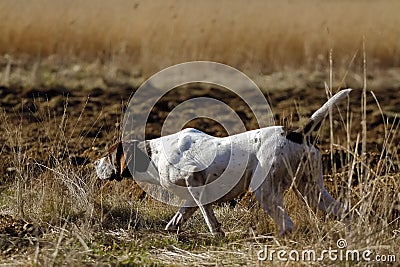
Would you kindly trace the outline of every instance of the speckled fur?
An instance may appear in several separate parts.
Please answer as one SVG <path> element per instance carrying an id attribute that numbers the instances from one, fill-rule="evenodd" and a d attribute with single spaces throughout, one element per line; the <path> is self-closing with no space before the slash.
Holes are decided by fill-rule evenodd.
<path id="1" fill-rule="evenodd" d="M 199 207 L 212 234 L 223 234 L 220 224 L 214 215 L 212 207 L 214 203 L 228 201 L 251 189 L 266 212 L 275 220 L 280 236 L 292 232 L 294 226 L 284 207 L 283 200 L 284 191 L 291 187 L 311 206 L 332 214 L 342 219 L 346 214 L 346 209 L 343 204 L 337 201 L 328 193 L 323 184 L 321 156 L 318 150 L 310 141 L 310 134 L 322 120 L 330 108 L 349 94 L 351 89 L 340 91 L 312 115 L 308 123 L 302 128 L 292 131 L 280 126 L 275 126 L 254 130 L 223 138 L 214 137 L 194 129 L 185 129 L 174 134 L 140 142 L 135 140 L 121 142 L 112 147 L 107 156 L 95 162 L 95 168 L 100 179 L 120 179 L 124 176 L 128 176 L 132 173 L 135 180 L 159 185 L 187 201 L 166 226 L 166 230 L 178 230 Z M 219 179 L 216 187 L 209 187 L 200 193 L 196 188 L 211 183 Z M 218 187 L 228 189 L 224 194 L 219 195 Z M 230 179 L 222 179 L 223 174 Z M 125 153 L 120 153 L 123 147 Z"/>

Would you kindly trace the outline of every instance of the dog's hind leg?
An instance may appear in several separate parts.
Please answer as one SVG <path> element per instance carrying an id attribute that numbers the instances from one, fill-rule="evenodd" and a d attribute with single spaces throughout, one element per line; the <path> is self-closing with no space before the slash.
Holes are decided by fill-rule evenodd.
<path id="1" fill-rule="evenodd" d="M 278 187 L 278 190 L 273 192 L 271 191 L 272 185 L 265 184 L 260 187 L 254 192 L 257 199 L 262 206 L 266 213 L 272 217 L 278 227 L 279 235 L 282 236 L 289 234 L 293 231 L 294 226 L 292 221 L 289 216 L 284 207 L 283 194 L 283 189 Z"/>
<path id="2" fill-rule="evenodd" d="M 311 188 L 303 187 L 297 188 L 302 198 L 313 208 L 317 208 L 326 213 L 331 214 L 340 219 L 341 219 L 345 216 L 346 210 L 345 205 L 332 197 L 323 186 L 321 189 L 320 186 L 313 186 L 316 188 Z"/>
<path id="3" fill-rule="evenodd" d="M 296 188 L 301 197 L 313 208 L 317 208 L 325 212 L 325 213 L 334 215 L 338 220 L 343 219 L 349 228 L 350 218 L 347 213 L 347 209 L 344 204 L 332 197 L 328 192 L 324 186 L 323 181 L 322 174 L 322 170 L 314 175 L 318 175 L 318 180 L 314 182 L 310 181 L 306 182 L 304 180 L 300 183 L 297 183 Z"/>
<path id="4" fill-rule="evenodd" d="M 345 214 L 347 210 L 344 204 L 340 202 L 335 199 L 329 194 L 325 188 L 322 188 L 322 189 L 320 193 L 320 198 L 318 202 L 318 208 L 323 211 L 329 214 L 331 214 L 335 216 L 340 219 L 345 219 L 345 223 L 346 223 L 348 227 L 350 222 L 350 217 Z"/>
<path id="5" fill-rule="evenodd" d="M 318 208 L 328 214 L 332 214 L 339 219 L 345 219 L 345 223 L 349 226 L 349 217 L 347 213 L 347 209 L 345 205 L 331 196 L 326 189 L 324 185 L 321 157 L 319 152 L 315 152 L 304 155 L 306 156 L 304 164 L 302 165 L 298 177 L 300 178 L 295 180 L 295 191 L 308 205 L 314 209 Z"/>

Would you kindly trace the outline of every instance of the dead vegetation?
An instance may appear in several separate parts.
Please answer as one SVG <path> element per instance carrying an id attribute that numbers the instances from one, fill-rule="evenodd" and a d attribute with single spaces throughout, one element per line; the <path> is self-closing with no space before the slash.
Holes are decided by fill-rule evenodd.
<path id="1" fill-rule="evenodd" d="M 248 72 L 263 73 L 280 70 L 286 67 L 323 70 L 328 68 L 329 51 L 333 49 L 336 61 L 336 68 L 347 64 L 354 54 L 358 53 L 359 66 L 362 66 L 362 41 L 366 40 L 366 52 L 370 66 L 385 67 L 399 66 L 400 51 L 399 46 L 400 20 L 398 13 L 400 3 L 394 0 L 376 1 L 326 1 L 308 0 L 300 2 L 292 1 L 255 1 L 245 6 L 241 0 L 205 1 L 186 1 L 182 0 L 162 1 L 139 1 L 120 0 L 111 2 L 102 0 L 78 1 L 55 0 L 17 1 L 7 0 L 0 3 L 0 16 L 2 23 L 0 31 L 0 54 L 19 55 L 31 55 L 35 58 L 44 58 L 50 55 L 63 55 L 67 59 L 73 57 L 117 62 L 121 65 L 139 67 L 146 77 L 167 66 L 191 60 L 208 60 L 222 62 Z"/>
<path id="2" fill-rule="evenodd" d="M 238 1 L 223 1 L 216 5 L 211 2 L 163 1 L 53 1 L 1 1 L 0 6 L 2 25 L 0 32 L 0 157 L 0 261 L 2 265 L 32 266 L 177 265 L 268 265 L 268 261 L 260 262 L 257 257 L 260 250 L 316 250 L 336 249 L 339 238 L 347 240 L 347 249 L 370 250 L 376 255 L 394 255 L 400 261 L 400 170 L 399 69 L 399 3 L 395 1 L 306 1 L 301 4 L 290 1 L 257 1 L 245 7 Z M 168 233 L 162 230 L 177 209 L 158 202 L 145 195 L 132 181 L 106 182 L 97 180 L 90 163 L 118 138 L 122 113 L 130 96 L 149 75 L 171 64 L 198 59 L 213 60 L 229 64 L 245 72 L 259 85 L 272 107 L 276 124 L 297 126 L 326 100 L 327 91 L 347 87 L 355 88 L 346 108 L 325 122 L 319 133 L 318 144 L 323 152 L 324 179 L 330 194 L 351 206 L 352 228 L 347 230 L 342 222 L 309 209 L 290 191 L 285 195 L 287 208 L 296 225 L 295 233 L 286 238 L 278 238 L 272 221 L 248 195 L 234 205 L 218 206 L 216 213 L 227 234 L 222 240 L 210 236 L 201 215 L 196 213 L 180 234 Z M 176 90 L 159 101 L 159 108 L 155 107 L 153 122 L 148 125 L 148 138 L 160 135 L 162 121 L 172 108 L 190 98 L 187 90 Z M 212 134 L 221 136 L 227 133 L 213 120 L 197 120 L 190 125 Z M 230 102 L 231 107 L 240 107 L 241 102 L 214 88 L 203 90 L 196 89 L 201 94 Z M 299 265 L 338 265 L 337 261 L 326 260 L 322 262 L 290 262 Z M 245 109 L 240 109 L 249 129 L 257 127 Z M 365 262 L 339 262 L 344 265 L 364 266 Z M 276 264 L 288 265 L 274 258 Z"/>
<path id="3" fill-rule="evenodd" d="M 322 250 L 331 247 L 336 248 L 336 240 L 344 238 L 351 249 L 371 249 L 375 255 L 396 255 L 399 248 L 399 148 L 399 119 L 380 112 L 380 118 L 371 118 L 368 123 L 375 124 L 367 138 L 368 148 L 366 157 L 361 154 L 360 124 L 356 122 L 360 111 L 360 91 L 356 91 L 350 100 L 348 112 L 334 118 L 334 141 L 329 140 L 331 129 L 326 121 L 320 132 L 320 145 L 327 150 L 333 142 L 334 156 L 333 163 L 329 152 L 323 157 L 327 167 L 325 180 L 330 192 L 344 202 L 352 205 L 353 227 L 347 232 L 344 224 L 322 214 L 308 209 L 291 191 L 286 196 L 286 205 L 297 226 L 295 232 L 288 238 L 277 238 L 273 222 L 250 197 L 244 198 L 233 207 L 229 205 L 219 207 L 216 212 L 228 235 L 223 239 L 215 239 L 209 235 L 200 213 L 192 218 L 180 234 L 164 233 L 163 228 L 176 209 L 143 196 L 141 191 L 132 181 L 114 182 L 104 182 L 96 179 L 90 162 L 102 153 L 105 146 L 111 144 L 117 133 L 116 123 L 122 108 L 106 107 L 121 97 L 110 90 L 88 99 L 83 92 L 69 90 L 58 104 L 52 104 L 59 95 L 56 89 L 15 89 L 11 92 L 21 99 L 12 106 L 3 105 L 1 116 L 2 147 L 1 154 L 4 160 L 1 166 L 3 176 L 1 184 L 1 218 L 12 222 L 0 228 L 2 263 L 20 265 L 128 265 L 132 264 L 163 265 L 203 264 L 207 265 L 258 264 L 257 253 L 266 247 L 270 249 Z M 281 99 L 288 92 L 276 90 L 269 93 L 272 102 L 295 107 L 293 99 Z M 199 122 L 205 131 L 215 134 L 223 134 L 220 128 L 211 121 Z M 185 101 L 185 91 L 177 90 L 163 101 Z M 286 117 L 281 111 L 275 118 L 297 125 L 302 117 L 294 116 Z M 307 107 L 307 102 L 321 101 L 307 97 L 297 104 L 304 114 L 311 112 Z M 379 110 L 372 95 L 368 94 L 369 109 Z M 157 127 L 150 132 L 155 136 L 160 133 Z M 164 113 L 160 111 L 157 115 L 161 122 Z M 218 90 L 214 90 L 214 97 L 220 98 Z M 126 99 L 130 96 L 127 91 L 122 97 Z M 333 262 L 325 259 L 325 265 Z"/>

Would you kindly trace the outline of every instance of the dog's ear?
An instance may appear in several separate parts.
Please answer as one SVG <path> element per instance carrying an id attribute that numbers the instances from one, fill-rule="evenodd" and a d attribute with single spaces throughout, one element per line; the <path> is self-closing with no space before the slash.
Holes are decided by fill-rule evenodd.
<path id="1" fill-rule="evenodd" d="M 151 156 L 145 153 L 147 153 L 145 145 L 146 141 L 142 142 L 136 140 L 132 140 L 128 142 L 124 142 L 124 146 L 126 157 L 124 157 L 124 165 L 125 171 L 145 172 L 148 168 L 151 161 L 150 157 Z"/>
<path id="2" fill-rule="evenodd" d="M 128 167 L 127 158 L 126 158 L 124 153 L 123 152 L 119 162 L 120 170 L 119 172 L 121 177 L 125 177 L 127 178 L 132 177 L 131 173 Z"/>
<path id="3" fill-rule="evenodd" d="M 132 177 L 132 176 L 128 167 L 128 160 L 124 152 L 123 142 L 119 142 L 116 155 L 117 155 L 117 160 L 118 168 L 117 168 L 120 178 L 121 179 L 125 177 L 127 178 Z"/>
<path id="4" fill-rule="evenodd" d="M 122 175 L 124 168 L 125 167 L 121 164 L 126 161 L 125 160 L 125 155 L 124 157 L 122 142 L 120 141 L 111 146 L 108 150 L 108 154 L 110 158 L 111 162 L 114 168 L 114 172 L 112 178 L 118 181 L 122 180 Z"/>

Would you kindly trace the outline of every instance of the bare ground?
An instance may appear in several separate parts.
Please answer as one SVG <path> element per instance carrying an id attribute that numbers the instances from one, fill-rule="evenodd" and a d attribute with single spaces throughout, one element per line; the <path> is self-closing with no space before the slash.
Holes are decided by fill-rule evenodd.
<path id="1" fill-rule="evenodd" d="M 175 209 L 156 202 L 143 195 L 133 182 L 103 182 L 95 180 L 91 162 L 105 152 L 106 148 L 119 138 L 122 116 L 129 99 L 144 79 L 139 72 L 118 69 L 111 73 L 104 71 L 105 67 L 75 64 L 67 66 L 40 65 L 35 71 L 21 65 L 12 66 L 11 72 L 0 88 L 1 119 L 0 136 L 0 194 L 0 259 L 4 263 L 20 265 L 55 264 L 105 265 L 142 263 L 149 264 L 244 264 L 257 261 L 252 250 L 266 244 L 273 246 L 280 242 L 286 247 L 308 247 L 313 245 L 306 239 L 309 233 L 315 235 L 312 242 L 329 242 L 333 244 L 343 230 L 331 231 L 324 227 L 314 230 L 318 223 L 311 224 L 299 214 L 298 205 L 289 194 L 289 210 L 295 213 L 294 218 L 299 226 L 294 237 L 300 244 L 294 245 L 290 239 L 282 240 L 274 238 L 274 224 L 255 207 L 249 196 L 229 206 L 220 207 L 218 213 L 228 233 L 225 241 L 212 240 L 199 216 L 195 217 L 183 234 L 175 235 L 162 232 L 164 225 Z M 367 98 L 367 168 L 375 182 L 374 190 L 387 192 L 384 196 L 374 191 L 375 197 L 367 214 L 380 218 L 363 221 L 373 228 L 384 228 L 371 230 L 371 234 L 388 253 L 396 251 L 394 244 L 399 241 L 399 196 L 400 148 L 399 143 L 400 79 L 399 70 L 373 71 L 368 76 L 368 89 L 373 90 L 382 112 L 370 92 Z M 319 146 L 324 153 L 325 178 L 329 189 L 337 196 L 343 193 L 344 188 L 350 188 L 353 204 L 363 202 L 362 186 L 365 178 L 356 169 L 349 186 L 348 179 L 350 173 L 357 153 L 361 153 L 361 99 L 362 77 L 353 73 L 340 82 L 343 76 L 334 81 L 334 86 L 352 86 L 355 90 L 350 96 L 349 113 L 350 126 L 348 136 L 339 114 L 334 115 L 333 126 L 334 139 L 330 140 L 329 122 L 326 120 L 319 134 Z M 292 71 L 254 77 L 271 105 L 276 123 L 296 127 L 300 126 L 314 110 L 326 101 L 325 82 L 328 76 L 324 72 Z M 215 98 L 223 101 L 236 110 L 248 129 L 258 128 L 255 118 L 239 98 L 221 89 L 208 86 L 195 85 L 190 90 L 183 88 L 174 90 L 162 98 L 153 109 L 146 131 L 147 138 L 154 138 L 160 135 L 162 123 L 173 108 L 196 95 Z M 213 120 L 197 119 L 187 125 L 217 136 L 226 136 L 226 131 Z M 340 228 L 332 218 L 327 219 L 319 215 L 319 221 Z M 361 246 L 366 244 L 361 237 L 356 239 L 354 234 L 349 239 Z M 382 212 L 380 203 L 391 203 Z M 331 160 L 331 143 L 342 145 L 334 147 Z M 378 238 L 379 233 L 390 241 L 384 241 Z M 341 114 L 346 119 L 346 106 Z M 3 75 L 7 67 L 4 63 Z"/>

